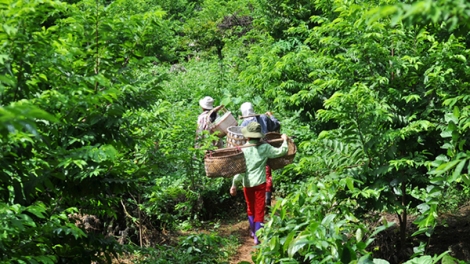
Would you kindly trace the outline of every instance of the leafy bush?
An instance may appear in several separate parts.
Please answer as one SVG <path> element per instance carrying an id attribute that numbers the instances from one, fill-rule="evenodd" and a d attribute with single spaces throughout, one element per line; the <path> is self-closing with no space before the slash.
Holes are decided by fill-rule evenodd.
<path id="1" fill-rule="evenodd" d="M 198 234 L 196 235 L 190 235 L 181 237 L 177 245 L 173 246 L 168 245 L 156 246 L 155 248 L 137 249 L 138 253 L 137 256 L 141 256 L 136 263 L 154 263 L 158 264 L 183 263 L 197 263 L 201 264 L 230 263 L 227 260 L 229 251 L 228 246 L 233 243 L 228 239 L 224 239 L 215 234 Z"/>
<path id="2" fill-rule="evenodd" d="M 387 227 L 385 226 L 379 227 L 373 234 L 368 228 L 367 223 L 362 222 L 353 215 L 358 202 L 353 199 L 338 199 L 337 192 L 342 189 L 348 188 L 348 179 L 341 179 L 333 175 L 322 180 L 310 180 L 304 184 L 296 191 L 289 194 L 286 198 L 277 201 L 272 210 L 271 218 L 265 225 L 261 232 L 261 245 L 255 256 L 257 263 L 289 262 L 294 263 L 315 263 L 319 262 L 338 263 L 350 263 L 362 255 L 367 256 L 366 248 L 372 241 L 375 233 Z"/>

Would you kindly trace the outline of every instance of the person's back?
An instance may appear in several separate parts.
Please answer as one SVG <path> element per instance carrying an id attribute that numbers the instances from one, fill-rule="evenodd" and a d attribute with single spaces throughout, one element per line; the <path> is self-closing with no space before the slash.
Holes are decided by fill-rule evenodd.
<path id="1" fill-rule="evenodd" d="M 254 112 L 252 104 L 248 102 L 246 102 L 241 105 L 240 109 L 242 113 L 242 118 L 244 118 L 240 126 L 243 127 L 247 126 L 250 122 L 257 122 L 261 125 L 262 133 L 265 134 L 269 132 L 276 132 L 280 130 L 280 124 L 279 120 L 272 115 L 269 111 L 264 114 L 258 115 Z"/>
<path id="2" fill-rule="evenodd" d="M 242 117 L 244 119 L 240 126 L 245 127 L 251 123 L 256 122 L 260 124 L 263 135 L 269 132 L 280 132 L 280 124 L 279 120 L 274 117 L 270 111 L 266 112 L 266 114 L 257 115 L 254 111 L 253 106 L 250 102 L 246 102 L 241 105 L 240 109 L 242 113 Z M 268 212 L 271 205 L 272 194 L 274 190 L 273 184 L 272 173 L 272 169 L 267 165 L 265 166 L 266 188 L 266 212 Z"/>
<path id="3" fill-rule="evenodd" d="M 259 185 L 254 182 L 249 182 L 250 180 L 254 180 L 258 183 L 266 182 L 266 172 L 265 168 L 267 160 L 270 158 L 275 158 L 280 155 L 284 155 L 284 153 L 273 152 L 273 147 L 268 144 L 264 143 L 253 147 L 247 147 L 242 149 L 243 152 L 246 158 L 246 174 L 249 175 L 246 180 L 248 180 L 248 183 L 245 183 L 249 186 Z M 254 175 L 261 176 L 254 179 L 249 177 L 250 175 Z M 256 142 L 249 142 L 246 144 L 252 144 Z"/>
<path id="4" fill-rule="evenodd" d="M 249 140 L 242 148 L 246 163 L 246 172 L 243 174 L 238 174 L 234 176 L 230 193 L 233 197 L 237 194 L 236 187 L 238 182 L 242 182 L 247 208 L 248 221 L 250 225 L 251 235 L 254 239 L 255 244 L 259 243 L 256 232 L 264 221 L 265 209 L 266 177 L 265 166 L 268 158 L 274 158 L 282 156 L 286 154 L 288 150 L 287 139 L 287 135 L 281 135 L 283 142 L 281 146 L 277 148 L 260 141 L 264 136 L 261 132 L 261 127 L 259 123 L 255 122 L 251 122 L 250 124 L 242 128 L 242 135 Z"/>
<path id="5" fill-rule="evenodd" d="M 207 96 L 199 101 L 200 108 L 201 107 L 203 112 L 198 116 L 196 135 L 196 142 L 195 147 L 198 148 L 199 146 L 199 142 L 202 138 L 201 133 L 206 130 L 212 133 L 211 128 L 212 123 L 219 117 L 213 106 L 214 100 L 211 96 Z M 213 144 L 219 148 L 223 148 L 223 142 L 220 138 L 219 140 L 213 142 Z"/>
<path id="6" fill-rule="evenodd" d="M 245 118 L 241 124 L 240 126 L 243 127 L 247 125 L 252 122 L 256 122 L 260 123 L 263 133 L 265 134 L 269 132 L 278 132 L 280 129 L 280 123 L 273 115 L 269 116 L 265 114 L 263 114 L 253 117 Z"/>

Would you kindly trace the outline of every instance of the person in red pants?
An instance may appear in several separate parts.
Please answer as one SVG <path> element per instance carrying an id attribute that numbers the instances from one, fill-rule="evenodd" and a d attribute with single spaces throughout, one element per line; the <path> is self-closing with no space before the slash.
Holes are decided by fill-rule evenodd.
<path id="1" fill-rule="evenodd" d="M 240 112 L 241 110 L 243 120 L 240 126 L 243 127 L 247 126 L 250 122 L 257 122 L 260 124 L 262 133 L 265 134 L 269 132 L 279 132 L 281 124 L 277 118 L 269 111 L 264 114 L 255 114 L 252 103 L 248 102 L 244 102 L 240 107 Z M 273 183 L 271 169 L 267 164 L 266 167 L 266 181 L 267 185 L 266 190 L 266 208 L 265 210 L 267 214 L 271 205 L 271 201 L 273 189 Z"/>
<path id="2" fill-rule="evenodd" d="M 267 144 L 262 144 L 261 139 L 265 136 L 261 131 L 261 125 L 256 122 L 252 122 L 242 129 L 242 134 L 247 139 L 247 143 L 241 147 L 246 163 L 246 173 L 235 175 L 230 190 L 230 194 L 234 197 L 237 193 L 237 185 L 240 181 L 242 184 L 247 208 L 247 212 L 251 235 L 253 236 L 255 245 L 260 243 L 256 233 L 261 227 L 264 221 L 266 201 L 266 163 L 269 158 L 276 158 L 287 154 L 288 148 L 286 133 L 281 135 L 283 142 L 281 146 L 277 148 Z"/>
<path id="3" fill-rule="evenodd" d="M 271 169 L 269 165 L 266 165 L 265 169 L 266 173 L 266 182 L 265 199 L 266 197 L 265 206 L 265 214 L 268 214 L 271 206 L 271 202 L 272 194 L 273 190 L 272 177 Z"/>

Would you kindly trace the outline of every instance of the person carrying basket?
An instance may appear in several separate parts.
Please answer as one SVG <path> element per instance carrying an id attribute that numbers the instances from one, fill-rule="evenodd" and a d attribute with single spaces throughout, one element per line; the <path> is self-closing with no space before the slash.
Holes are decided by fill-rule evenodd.
<path id="1" fill-rule="evenodd" d="M 279 120 L 275 118 L 273 114 L 269 111 L 264 114 L 258 115 L 254 113 L 253 106 L 250 102 L 246 102 L 241 105 L 240 110 L 242 114 L 243 121 L 240 126 L 243 127 L 247 126 L 250 122 L 258 122 L 261 126 L 262 133 L 265 134 L 269 132 L 276 132 L 280 131 L 280 124 Z M 274 191 L 272 177 L 272 171 L 269 165 L 266 165 L 266 209 L 266 213 L 268 212 L 271 205 L 272 193 Z"/>
<path id="2" fill-rule="evenodd" d="M 238 174 L 234 176 L 230 190 L 230 194 L 234 197 L 237 193 L 237 183 L 242 182 L 247 209 L 248 220 L 250 225 L 250 232 L 256 246 L 260 243 L 256 233 L 261 227 L 264 221 L 266 201 L 265 197 L 266 189 L 266 163 L 269 158 L 275 158 L 283 156 L 288 152 L 288 145 L 287 140 L 288 138 L 286 134 L 281 135 L 283 142 L 281 146 L 277 148 L 267 144 L 262 144 L 261 140 L 264 136 L 259 122 L 252 122 L 242 128 L 242 134 L 247 139 L 247 143 L 241 147 L 246 163 L 246 172 L 243 174 Z"/>
<path id="3" fill-rule="evenodd" d="M 202 109 L 202 113 L 198 117 L 197 123 L 196 138 L 196 148 L 200 148 L 198 142 L 202 139 L 201 135 L 204 130 L 208 131 L 212 134 L 211 126 L 219 116 L 218 115 L 218 110 L 222 107 L 216 107 L 215 110 L 213 106 L 214 100 L 211 96 L 207 96 L 199 101 L 199 104 Z M 224 146 L 222 139 L 218 139 L 218 140 L 213 142 L 213 145 L 220 149 Z"/>

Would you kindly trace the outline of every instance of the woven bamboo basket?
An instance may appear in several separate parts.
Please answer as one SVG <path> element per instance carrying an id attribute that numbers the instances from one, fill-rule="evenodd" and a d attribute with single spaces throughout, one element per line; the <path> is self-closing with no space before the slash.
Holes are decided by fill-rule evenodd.
<path id="1" fill-rule="evenodd" d="M 227 129 L 227 137 L 226 142 L 227 147 L 234 147 L 244 145 L 247 141 L 247 140 L 243 135 L 241 131 L 242 127 L 238 126 L 232 126 Z"/>
<path id="2" fill-rule="evenodd" d="M 281 157 L 276 158 L 272 159 L 268 159 L 267 164 L 268 165 L 270 166 L 272 170 L 275 170 L 283 168 L 287 165 L 292 163 L 294 158 L 297 151 L 297 148 L 295 144 L 292 140 L 293 139 L 288 138 L 288 150 L 287 154 Z M 279 147 L 282 145 L 282 141 L 276 140 L 281 138 L 281 134 L 279 133 L 274 132 L 270 132 L 265 134 L 264 140 L 271 145 L 275 147 Z"/>
<path id="3" fill-rule="evenodd" d="M 224 113 L 224 114 L 220 116 L 212 123 L 210 127 L 210 131 L 216 135 L 221 138 L 225 136 L 227 132 L 228 127 L 235 126 L 237 125 L 237 122 L 233 115 L 223 106 L 225 105 L 221 105 L 211 110 L 208 114 L 209 115 L 214 111 L 220 111 L 220 113 Z"/>
<path id="4" fill-rule="evenodd" d="M 206 152 L 204 159 L 205 168 L 206 176 L 211 177 L 231 177 L 237 174 L 246 172 L 246 165 L 244 155 L 240 148 L 227 148 L 225 149 L 220 149 Z"/>

